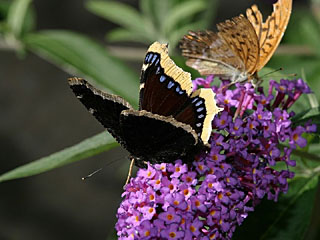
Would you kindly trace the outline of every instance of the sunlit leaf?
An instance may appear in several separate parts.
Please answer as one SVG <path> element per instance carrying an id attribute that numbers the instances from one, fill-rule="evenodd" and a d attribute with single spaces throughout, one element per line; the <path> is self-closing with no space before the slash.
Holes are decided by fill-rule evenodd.
<path id="1" fill-rule="evenodd" d="M 27 14 L 29 6 L 32 0 L 14 0 L 11 5 L 8 13 L 7 22 L 8 26 L 10 30 L 16 37 L 20 36 L 22 31 L 24 22 L 25 22 L 25 18 Z"/>
<path id="2" fill-rule="evenodd" d="M 129 6 L 129 5 L 113 1 L 106 1 L 92 0 L 88 1 L 86 5 L 89 10 L 97 15 L 131 30 L 133 30 L 141 33 L 145 32 L 144 22 L 143 19 L 137 10 Z"/>
<path id="3" fill-rule="evenodd" d="M 143 35 L 133 31 L 122 28 L 117 28 L 119 29 L 115 29 L 108 32 L 106 36 L 108 40 L 114 42 L 118 41 L 122 41 L 126 42 L 128 41 L 135 42 L 139 42 L 150 43 L 154 40 L 148 37 L 148 35 Z"/>
<path id="4" fill-rule="evenodd" d="M 32 162 L 19 167 L 8 172 L 0 176 L 0 182 L 31 176 L 45 172 L 89 157 L 108 150 L 118 146 L 113 137 L 106 132 L 104 132 L 97 135 L 87 139 L 73 146 L 60 151 Z"/>
<path id="5" fill-rule="evenodd" d="M 188 19 L 197 13 L 205 9 L 206 5 L 204 1 L 188 1 L 181 4 L 177 5 L 170 10 L 170 14 L 165 18 L 163 19 L 164 31 L 169 35 L 170 32 L 174 30 L 178 24 L 179 23 L 187 19 Z"/>

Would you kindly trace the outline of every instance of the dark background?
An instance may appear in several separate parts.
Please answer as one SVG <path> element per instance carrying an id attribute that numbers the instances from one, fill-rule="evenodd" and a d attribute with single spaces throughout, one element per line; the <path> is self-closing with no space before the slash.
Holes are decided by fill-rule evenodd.
<path id="1" fill-rule="evenodd" d="M 114 234 L 115 214 L 121 200 L 122 188 L 125 182 L 129 162 L 126 158 L 126 154 L 122 149 L 118 148 L 107 153 L 33 177 L 6 182 L 0 184 L 0 240 L 15 239 L 31 240 L 46 239 L 106 239 Z M 0 173 L 45 156 L 72 145 L 103 130 L 99 124 L 78 101 L 71 92 L 66 80 L 70 76 L 53 65 L 30 53 L 24 59 L 19 59 L 15 53 L 10 51 L 0 51 L 0 154 L 1 158 Z M 34 5 L 37 17 L 37 29 L 67 29 L 84 33 L 103 43 L 105 33 L 115 25 L 93 15 L 84 8 L 84 1 L 74 0 L 35 0 Z M 219 21 L 245 12 L 246 8 L 255 2 L 260 5 L 261 1 L 236 0 L 225 0 L 220 2 L 217 19 Z M 103 171 L 86 181 L 80 181 L 82 177 L 114 160 L 119 160 L 105 167 Z M 128 62 L 138 74 L 141 63 Z M 134 6 L 138 6 L 138 1 L 122 1 Z"/>

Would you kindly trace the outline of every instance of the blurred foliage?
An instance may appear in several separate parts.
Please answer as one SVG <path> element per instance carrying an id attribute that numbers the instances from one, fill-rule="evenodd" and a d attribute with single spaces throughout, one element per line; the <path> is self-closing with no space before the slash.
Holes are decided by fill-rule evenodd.
<path id="1" fill-rule="evenodd" d="M 174 49 L 183 35 L 190 29 L 203 29 L 207 27 L 214 15 L 217 2 L 216 0 L 200 0 L 196 1 L 188 0 L 184 1 L 178 0 L 164 0 L 160 1 L 156 0 L 140 0 L 140 12 L 129 5 L 113 1 L 89 0 L 86 5 L 89 10 L 97 15 L 102 17 L 123 27 L 108 32 L 106 38 L 112 42 L 124 41 L 126 42 L 131 41 L 149 44 L 155 41 L 159 41 L 165 43 L 169 43 L 170 48 Z M 211 4 L 210 8 L 208 8 L 208 4 Z"/>
<path id="2" fill-rule="evenodd" d="M 291 21 L 285 34 L 284 45 L 280 46 L 281 51 L 273 56 L 267 68 L 261 71 L 260 76 L 282 66 L 289 73 L 296 73 L 308 82 L 315 94 L 300 99 L 293 110 L 298 113 L 293 120 L 296 125 L 312 120 L 318 125 L 318 133 L 306 136 L 309 142 L 308 148 L 294 150 L 294 154 L 298 164 L 296 172 L 300 177 L 294 180 L 290 185 L 290 192 L 280 198 L 280 202 L 275 204 L 265 200 L 237 233 L 234 239 L 247 239 L 248 235 L 245 231 L 252 228 L 254 239 L 302 239 L 307 233 L 313 208 L 313 204 L 320 171 L 320 153 L 319 134 L 320 124 L 319 103 L 320 95 L 317 90 L 320 89 L 320 0 L 312 0 L 310 9 L 294 8 Z M 87 78 L 90 82 L 103 88 L 107 91 L 120 95 L 130 101 L 133 105 L 137 105 L 138 85 L 138 74 L 130 69 L 123 61 L 115 57 L 103 46 L 83 34 L 59 30 L 35 31 L 36 16 L 31 0 L 0 0 L 0 50 L 13 50 L 20 56 L 32 52 L 55 64 L 62 69 L 72 74 L 77 74 Z M 108 42 L 137 42 L 150 45 L 153 41 L 169 42 L 172 50 L 176 47 L 180 38 L 189 30 L 206 29 L 215 17 L 218 0 L 201 0 L 197 1 L 187 0 L 140 0 L 139 10 L 131 6 L 114 1 L 88 0 L 86 4 L 87 9 L 95 14 L 119 25 L 119 27 L 107 33 L 106 38 Z M 104 132 L 63 150 L 13 170 L 0 176 L 1 181 L 35 175 L 97 154 L 110 149 L 117 145 L 111 137 Z M 185 67 L 183 58 L 175 55 L 178 65 Z M 291 46 L 290 50 L 285 51 L 286 47 Z M 271 213 L 270 208 L 277 210 Z"/>

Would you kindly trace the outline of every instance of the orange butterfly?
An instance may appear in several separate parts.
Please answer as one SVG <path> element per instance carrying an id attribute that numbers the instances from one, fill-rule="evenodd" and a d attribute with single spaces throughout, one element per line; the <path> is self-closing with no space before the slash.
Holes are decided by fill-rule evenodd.
<path id="1" fill-rule="evenodd" d="M 258 79 L 257 72 L 264 67 L 274 53 L 280 42 L 288 24 L 291 13 L 292 5 L 292 0 L 279 0 L 273 6 L 273 12 L 264 23 L 263 18 L 261 13 L 256 5 L 254 5 L 246 11 L 246 17 L 242 15 L 233 18 L 222 23 L 217 24 L 218 32 L 206 31 L 189 32 L 181 41 L 182 56 L 187 57 L 187 65 L 199 71 L 200 75 L 210 75 L 212 74 L 230 79 L 233 82 L 241 82 L 248 79 L 251 80 Z"/>

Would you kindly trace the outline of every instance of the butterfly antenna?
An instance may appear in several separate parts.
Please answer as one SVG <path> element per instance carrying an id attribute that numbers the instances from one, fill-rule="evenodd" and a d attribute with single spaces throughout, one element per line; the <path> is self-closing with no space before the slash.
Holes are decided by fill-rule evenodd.
<path id="1" fill-rule="evenodd" d="M 91 177 L 102 170 L 104 168 L 100 168 L 98 169 L 86 176 L 81 178 L 83 180 L 85 180 Z"/>
<path id="2" fill-rule="evenodd" d="M 284 68 L 280 68 L 275 70 L 274 70 L 268 73 L 267 73 L 260 77 L 261 78 L 265 77 L 276 72 L 282 71 L 283 69 Z"/>
<path id="3" fill-rule="evenodd" d="M 122 156 L 118 158 L 113 160 L 113 161 L 107 163 L 105 166 L 98 169 L 94 171 L 86 176 L 81 178 L 83 181 L 87 179 L 92 177 L 93 176 L 98 173 L 106 167 L 114 163 L 123 158 L 123 156 Z"/>

